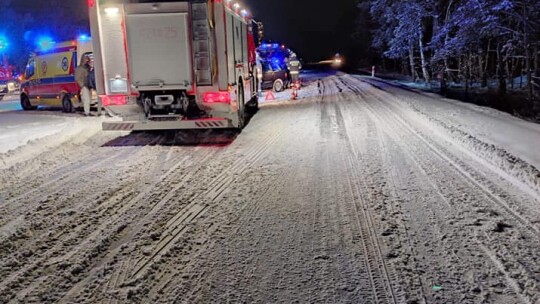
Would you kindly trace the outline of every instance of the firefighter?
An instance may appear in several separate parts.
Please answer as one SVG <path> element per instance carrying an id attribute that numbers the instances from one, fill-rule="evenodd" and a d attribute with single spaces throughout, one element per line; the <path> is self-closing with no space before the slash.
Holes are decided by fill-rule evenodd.
<path id="1" fill-rule="evenodd" d="M 300 67 L 301 63 L 300 62 L 295 55 L 294 55 L 289 58 L 288 63 L 288 67 L 290 75 L 292 85 L 296 85 L 298 86 L 300 82 L 299 73 L 300 75 Z"/>
<path id="2" fill-rule="evenodd" d="M 83 103 L 84 109 L 84 116 L 90 116 L 91 90 L 92 88 L 90 76 L 91 68 L 91 59 L 89 56 L 85 55 L 82 60 L 80 65 L 77 68 L 75 72 L 75 78 L 80 88 L 80 92 L 79 95 Z"/>

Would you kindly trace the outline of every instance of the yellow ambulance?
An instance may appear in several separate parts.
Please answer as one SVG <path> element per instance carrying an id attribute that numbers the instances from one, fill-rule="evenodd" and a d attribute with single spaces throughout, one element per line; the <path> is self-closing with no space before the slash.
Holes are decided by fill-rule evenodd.
<path id="1" fill-rule="evenodd" d="M 59 43 L 57 43 L 47 38 L 37 44 L 41 47 L 31 55 L 25 70 L 24 81 L 21 85 L 21 93 L 20 97 L 21 105 L 24 110 L 33 110 L 40 106 L 61 107 L 64 112 L 72 112 L 76 109 L 82 107 L 82 102 L 80 101 L 79 94 L 80 89 L 75 79 L 75 70 L 84 56 L 88 56 L 92 57 L 92 43 L 90 38 L 86 36 L 82 36 L 75 40 Z M 97 104 L 97 97 L 93 96 L 92 101 L 92 105 Z"/>

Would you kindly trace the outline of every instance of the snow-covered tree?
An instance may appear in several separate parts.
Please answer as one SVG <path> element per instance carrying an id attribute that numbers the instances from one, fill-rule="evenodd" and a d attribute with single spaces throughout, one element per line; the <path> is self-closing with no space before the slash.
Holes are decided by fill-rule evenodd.
<path id="1" fill-rule="evenodd" d="M 429 81 L 430 72 L 448 76 L 458 81 L 465 80 L 466 84 L 474 80 L 486 86 L 488 77 L 496 77 L 499 81 L 499 87 L 503 93 L 506 89 L 506 78 L 510 79 L 523 70 L 526 74 L 528 93 L 533 95 L 533 75 L 540 75 L 539 59 L 540 37 L 540 1 L 534 0 L 371 0 L 371 16 L 378 26 L 374 32 L 373 45 L 381 50 L 382 54 L 387 57 L 397 59 L 408 57 L 412 76 L 418 78 L 416 72 L 416 60 L 420 59 L 422 78 Z"/>

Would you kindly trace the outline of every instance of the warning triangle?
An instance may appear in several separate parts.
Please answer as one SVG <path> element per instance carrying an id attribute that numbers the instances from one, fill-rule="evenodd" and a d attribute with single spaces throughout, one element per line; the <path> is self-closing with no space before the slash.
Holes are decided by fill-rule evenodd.
<path id="1" fill-rule="evenodd" d="M 265 98 L 265 101 L 268 101 L 275 100 L 275 97 L 272 91 L 268 91 L 268 92 Z"/>

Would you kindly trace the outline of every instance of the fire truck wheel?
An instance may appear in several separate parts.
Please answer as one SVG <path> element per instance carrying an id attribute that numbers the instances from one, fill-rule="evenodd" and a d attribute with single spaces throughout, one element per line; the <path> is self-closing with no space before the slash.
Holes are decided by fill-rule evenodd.
<path id="1" fill-rule="evenodd" d="M 62 109 L 64 113 L 72 113 L 74 109 L 73 106 L 71 99 L 66 95 L 64 95 L 62 99 Z"/>
<path id="2" fill-rule="evenodd" d="M 32 106 L 30 101 L 27 95 L 23 94 L 21 96 L 21 108 L 22 106 L 23 110 L 28 111 L 37 109 L 37 107 L 36 106 Z"/>
<path id="3" fill-rule="evenodd" d="M 191 115 L 194 111 L 194 102 L 187 96 L 185 92 L 182 92 L 182 94 L 180 97 L 180 102 L 182 113 L 183 115 L 187 116 L 191 116 Z"/>
<path id="4" fill-rule="evenodd" d="M 150 116 L 151 112 L 151 100 L 146 94 L 142 94 L 140 98 L 143 109 L 146 117 Z"/>
<path id="5" fill-rule="evenodd" d="M 247 104 L 247 110 L 249 114 L 254 114 L 258 111 L 259 107 L 258 98 L 257 96 L 254 96 L 252 100 Z"/>
<path id="6" fill-rule="evenodd" d="M 245 106 L 244 101 L 245 103 L 244 96 L 244 89 L 242 85 L 240 85 L 238 89 L 238 113 L 237 111 L 238 119 L 238 128 L 239 130 L 243 129 L 245 122 Z"/>
<path id="7" fill-rule="evenodd" d="M 276 92 L 282 92 L 284 89 L 284 84 L 283 80 L 279 79 L 274 80 L 273 89 Z"/>

